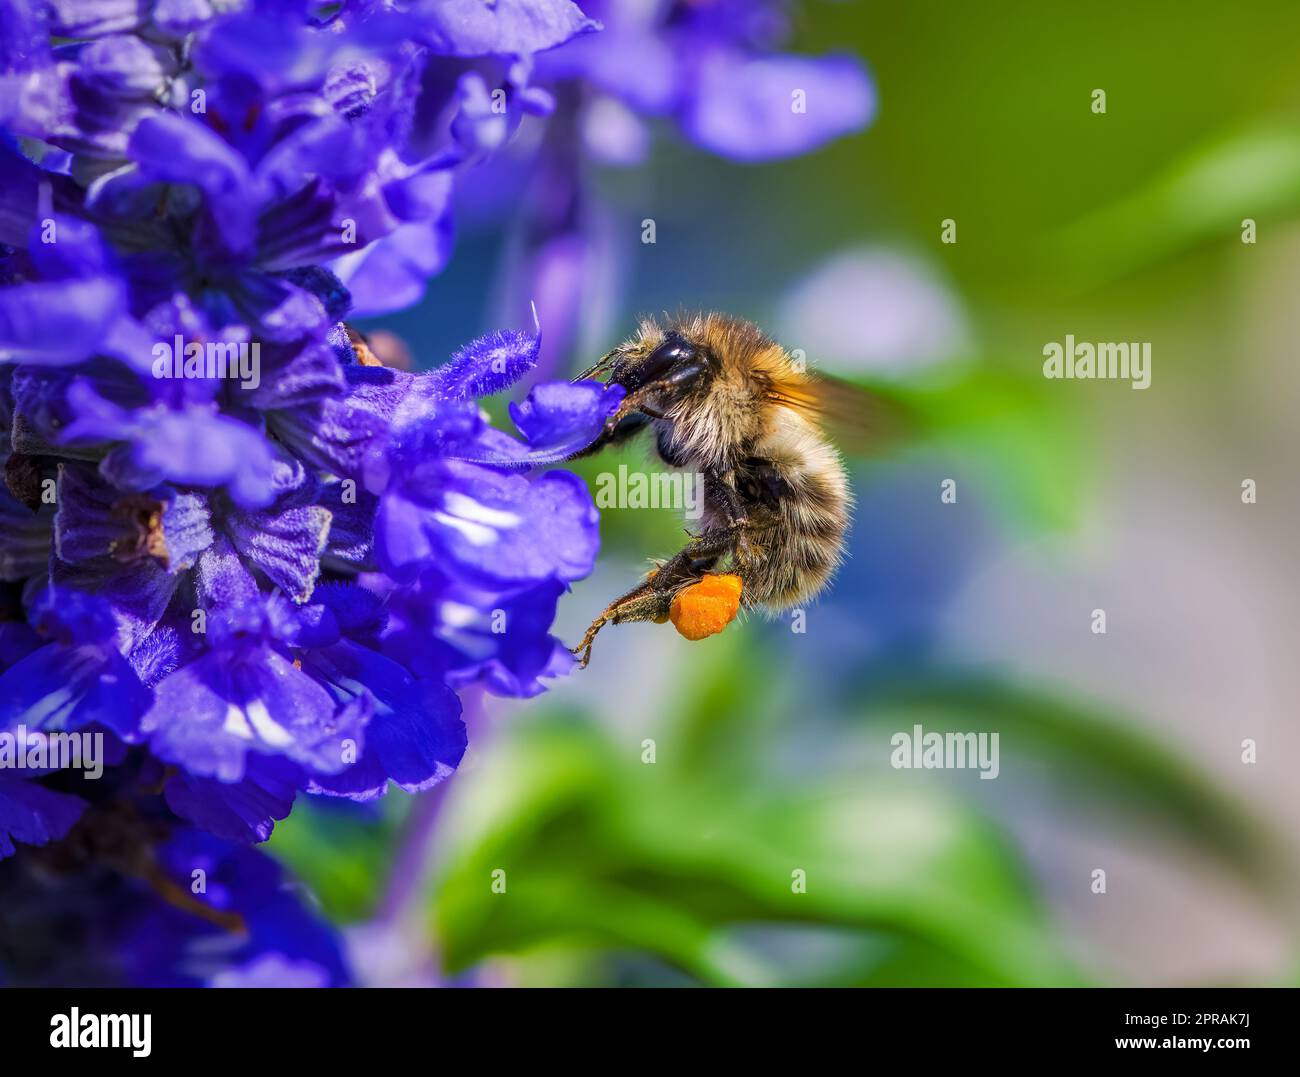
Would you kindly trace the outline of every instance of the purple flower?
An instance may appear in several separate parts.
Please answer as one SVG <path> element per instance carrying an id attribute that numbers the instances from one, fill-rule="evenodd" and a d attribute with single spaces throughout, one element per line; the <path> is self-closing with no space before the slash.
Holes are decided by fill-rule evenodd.
<path id="1" fill-rule="evenodd" d="M 874 95 L 858 61 L 848 56 L 835 56 L 815 59 L 790 56 L 752 57 L 736 52 L 721 50 L 701 55 L 693 94 L 680 106 L 680 128 L 691 141 L 718 154 L 746 163 L 806 153 L 837 137 L 865 126 L 874 111 Z"/>
<path id="2" fill-rule="evenodd" d="M 269 838 L 275 822 L 286 818 L 304 781 L 302 769 L 283 757 L 258 755 L 247 759 L 242 779 L 233 782 L 198 776 L 186 770 L 178 770 L 167 779 L 164 789 L 166 804 L 175 814 L 217 837 L 234 842 L 264 841 Z"/>
<path id="3" fill-rule="evenodd" d="M 347 705 L 338 704 L 320 681 L 293 664 L 292 659 L 268 642 L 240 640 L 212 650 L 165 677 L 155 686 L 153 707 L 142 717 L 141 728 L 157 758 L 183 767 L 192 775 L 213 777 L 228 783 L 243 781 L 250 754 L 281 756 L 311 771 L 325 773 L 345 770 L 357 754 L 373 708 L 373 697 L 366 693 Z"/>
<path id="4" fill-rule="evenodd" d="M 130 741 L 138 736 L 140 721 L 150 701 L 149 693 L 117 646 L 115 621 L 110 603 L 98 595 L 51 585 L 37 592 L 28 609 L 28 620 L 40 636 L 47 640 L 0 674 L 0 731 L 10 731 L 19 726 L 48 731 L 76 730 L 96 726 L 104 727 Z"/>
<path id="5" fill-rule="evenodd" d="M 525 123 L 538 126 L 535 264 L 550 274 L 540 298 L 551 356 L 572 342 L 577 281 L 596 264 L 580 156 L 602 147 L 628 162 L 646 145 L 642 117 L 665 116 L 702 147 L 745 161 L 804 152 L 867 122 L 872 100 L 864 74 L 851 61 L 784 56 L 776 4 L 658 5 L 577 5 L 568 0 L 254 1 L 160 0 L 0 0 L 0 410 L 8 435 L 0 446 L 0 730 L 103 737 L 108 767 L 94 786 L 56 768 L 0 777 L 0 883 L 6 894 L 5 981 L 153 984 L 344 984 L 348 978 L 332 935 L 286 890 L 278 868 L 241 844 L 266 840 L 302 795 L 373 800 L 393 785 L 417 793 L 448 778 L 467 749 L 459 688 L 533 696 L 572 662 L 549 628 L 567 586 L 591 571 L 599 544 L 596 509 L 577 475 L 544 468 L 588 446 L 620 403 L 621 389 L 541 381 L 509 409 L 515 433 L 492 428 L 479 403 L 547 366 L 540 329 L 490 332 L 430 371 L 386 369 L 344 318 L 411 305 L 452 256 L 456 192 L 482 183 Z M 51 955 L 22 931 L 36 909 L 85 924 L 85 937 Z M 196 870 L 209 880 L 204 897 L 189 889 Z"/>
<path id="6" fill-rule="evenodd" d="M 538 82 L 574 82 L 595 89 L 591 104 L 606 95 L 620 101 L 633 115 L 670 117 L 687 138 L 708 150 L 741 161 L 763 160 L 809 152 L 831 139 L 860 130 L 871 118 L 875 106 L 871 85 L 861 63 L 849 57 L 801 57 L 778 51 L 787 33 L 784 3 L 767 0 L 730 0 L 704 5 L 680 4 L 645 5 L 623 0 L 596 0 L 587 6 L 605 25 L 605 33 L 592 38 L 577 38 L 538 58 Z M 606 111 L 584 126 L 591 134 L 610 113 Z"/>
<path id="7" fill-rule="evenodd" d="M 0 777 L 0 859 L 15 853 L 15 841 L 30 846 L 41 846 L 65 837 L 83 811 L 85 804 L 75 797 L 46 788 L 34 780 L 30 781 L 5 774 Z"/>
<path id="8" fill-rule="evenodd" d="M 477 682 L 508 695 L 540 691 L 539 677 L 564 671 L 549 631 L 558 595 L 591 569 L 598 543 L 595 509 L 582 482 L 566 472 L 536 473 L 594 439 L 619 397 L 596 386 L 540 388 L 514 412 L 520 438 L 490 428 L 478 399 L 508 389 L 536 366 L 539 333 L 492 332 L 429 373 L 383 369 L 343 317 L 413 301 L 450 256 L 455 179 L 502 147 L 525 116 L 545 114 L 553 102 L 530 82 L 533 54 L 595 28 L 568 0 L 341 5 L 327 12 L 306 0 L 267 0 L 232 7 L 185 0 L 52 0 L 41 8 L 0 0 L 6 31 L 0 54 L 0 400 L 7 436 L 0 448 L 0 733 L 98 735 L 109 745 L 103 781 L 84 783 L 54 767 L 0 776 L 0 872 L 32 901 L 47 896 L 27 860 L 76 831 L 79 870 L 66 900 L 105 894 L 84 949 L 117 983 L 346 983 L 336 944 L 290 895 L 272 865 L 227 843 L 263 842 L 303 794 L 373 800 L 393 785 L 417 793 L 452 775 L 468 743 L 456 689 Z M 412 615 L 436 587 L 443 611 L 511 612 L 511 637 L 490 650 L 446 641 L 441 621 Z M 65 982 L 58 961 L 34 960 L 17 973 L 30 982 Z M 207 873 L 206 897 L 190 891 L 194 871 Z"/>
<path id="9" fill-rule="evenodd" d="M 554 47 L 578 35 L 599 28 L 599 24 L 586 17 L 577 5 L 569 0 L 498 0 L 490 4 L 477 0 L 420 0 L 413 8 L 422 22 L 422 35 L 435 51 L 445 55 L 471 57 L 484 55 L 523 56 Z"/>
<path id="10" fill-rule="evenodd" d="M 466 732 L 457 695 L 442 681 L 417 679 L 403 665 L 374 650 L 343 639 L 332 646 L 312 651 L 306 667 L 340 699 L 368 698 L 374 712 L 367 729 L 366 749 L 354 766 L 337 775 L 317 774 L 310 789 L 366 801 L 382 794 L 390 780 L 410 793 L 428 789 L 449 775 L 460 762 L 466 747 Z"/>
<path id="11" fill-rule="evenodd" d="M 230 843 L 190 827 L 178 826 L 150 850 L 148 860 L 131 866 L 128 845 L 118 849 L 118 863 L 132 870 L 114 870 L 99 860 L 69 857 L 64 863 L 22 855 L 0 861 L 0 889 L 5 895 L 5 918 L 0 924 L 0 944 L 6 957 L 0 983 L 50 987 L 119 986 L 146 987 L 257 986 L 347 986 L 351 981 L 339 941 L 327 923 L 302 900 L 273 860 L 246 846 Z M 160 826 L 160 818 L 146 816 L 134 823 L 144 834 Z M 4 828 L 6 786 L 0 784 L 0 835 Z M 115 833 L 119 843 L 130 834 L 119 817 Z M 79 825 L 83 829 L 97 812 L 90 808 Z"/>
<path id="12" fill-rule="evenodd" d="M 545 680 L 568 672 L 575 663 L 567 647 L 548 633 L 559 599 L 567 587 L 558 580 L 496 590 L 457 582 L 434 569 L 391 597 L 385 647 L 389 652 L 403 661 L 424 663 L 437 670 L 454 687 L 482 681 L 491 691 L 504 695 L 530 697 L 545 691 Z"/>

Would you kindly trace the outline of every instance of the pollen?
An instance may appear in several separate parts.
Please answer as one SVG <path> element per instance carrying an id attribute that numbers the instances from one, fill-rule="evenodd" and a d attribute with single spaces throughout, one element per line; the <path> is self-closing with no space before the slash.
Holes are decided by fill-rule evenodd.
<path id="1" fill-rule="evenodd" d="M 690 640 L 699 640 L 721 632 L 735 617 L 739 609 L 742 586 L 741 577 L 730 574 L 710 574 L 704 576 L 700 581 L 685 588 L 672 599 L 669 618 L 680 634 Z"/>

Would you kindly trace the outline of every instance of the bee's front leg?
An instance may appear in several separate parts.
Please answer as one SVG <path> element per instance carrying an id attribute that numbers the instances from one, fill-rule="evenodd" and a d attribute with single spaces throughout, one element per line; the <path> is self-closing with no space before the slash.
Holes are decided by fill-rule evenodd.
<path id="1" fill-rule="evenodd" d="M 589 445 L 566 458 L 568 460 L 574 460 L 595 454 L 607 447 L 620 444 L 637 434 L 649 424 L 650 417 L 640 412 L 636 412 L 624 416 L 611 427 L 607 424 L 601 435 Z"/>
<path id="2" fill-rule="evenodd" d="M 662 412 L 645 401 L 658 387 L 657 383 L 630 394 L 623 399 L 614 413 L 607 419 L 604 430 L 604 437 L 612 437 L 622 424 L 635 417 L 644 417 L 644 420 L 666 418 Z"/>
<path id="3" fill-rule="evenodd" d="M 610 432 L 628 415 L 638 412 L 655 419 L 667 418 L 663 411 L 649 402 L 670 400 L 708 372 L 708 364 L 693 351 L 675 344 L 661 354 L 648 369 L 638 372 L 644 376 L 613 383 L 625 385 L 627 395 L 607 421 L 606 432 Z"/>

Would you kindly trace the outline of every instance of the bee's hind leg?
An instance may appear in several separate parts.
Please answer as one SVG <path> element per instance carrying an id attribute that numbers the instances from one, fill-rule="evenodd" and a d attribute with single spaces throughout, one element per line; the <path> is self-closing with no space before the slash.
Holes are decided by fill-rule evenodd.
<path id="1" fill-rule="evenodd" d="M 714 566 L 733 540 L 729 531 L 698 536 L 681 551 L 653 572 L 637 587 L 611 602 L 588 628 L 582 640 L 570 653 L 580 657 L 579 668 L 585 668 L 589 664 L 594 638 L 605 625 L 641 621 L 664 622 L 668 620 L 674 596 L 684 587 L 698 580 Z"/>
<path id="2" fill-rule="evenodd" d="M 610 603 L 588 628 L 582 640 L 571 652 L 576 656 L 581 655 L 578 668 L 584 668 L 589 664 L 594 638 L 607 623 L 617 624 L 625 622 L 650 621 L 661 623 L 668 618 L 674 591 L 654 589 L 648 582 Z"/>

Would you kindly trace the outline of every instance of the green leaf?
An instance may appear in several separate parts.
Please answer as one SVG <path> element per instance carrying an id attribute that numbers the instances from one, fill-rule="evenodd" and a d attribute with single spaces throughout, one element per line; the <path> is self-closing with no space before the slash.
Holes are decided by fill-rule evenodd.
<path id="1" fill-rule="evenodd" d="M 665 763 L 642 765 L 631 751 L 618 753 L 596 725 L 551 717 L 519 727 L 484 760 L 496 779 L 477 788 L 447 829 L 454 836 L 435 894 L 436 927 L 450 971 L 457 971 L 498 953 L 519 953 L 561 942 L 576 946 L 649 950 L 708 984 L 766 983 L 762 968 L 731 937 L 736 925 L 767 923 L 816 924 L 885 934 L 970 969 L 982 982 L 1034 984 L 1078 982 L 1048 930 L 1010 849 L 993 828 L 959 804 L 924 793 L 904 796 L 854 785 L 835 790 L 721 790 Z M 506 890 L 493 892 L 494 877 Z"/>
<path id="2" fill-rule="evenodd" d="M 867 714 L 880 721 L 921 722 L 927 730 L 998 731 L 1001 751 L 1051 764 L 1060 783 L 1098 804 L 1119 803 L 1138 813 L 1127 817 L 1149 825 L 1162 823 L 1266 888 L 1281 882 L 1274 851 L 1277 847 L 1259 822 L 1197 769 L 1156 738 L 1143 732 L 1133 718 L 992 678 L 934 670 L 930 674 L 874 683 Z"/>
<path id="3" fill-rule="evenodd" d="M 1046 256 L 1055 271 L 1070 274 L 1081 288 L 1093 287 L 1166 260 L 1208 241 L 1240 243 L 1242 220 L 1252 218 L 1260 225 L 1286 219 L 1300 210 L 1300 132 L 1287 128 L 1248 130 L 1208 143 L 1133 192 L 1081 218 L 1051 238 Z"/>
<path id="4" fill-rule="evenodd" d="M 406 807 L 407 797 L 389 797 L 384 818 L 370 819 L 341 812 L 328 803 L 323 805 L 312 797 L 300 797 L 290 817 L 277 823 L 267 849 L 290 868 L 320 901 L 327 914 L 339 923 L 360 920 L 373 910 L 380 888 L 385 881 L 396 828 L 392 817 Z"/>

